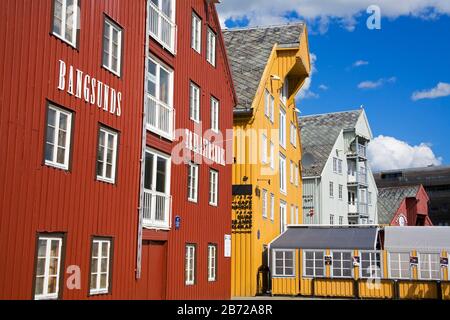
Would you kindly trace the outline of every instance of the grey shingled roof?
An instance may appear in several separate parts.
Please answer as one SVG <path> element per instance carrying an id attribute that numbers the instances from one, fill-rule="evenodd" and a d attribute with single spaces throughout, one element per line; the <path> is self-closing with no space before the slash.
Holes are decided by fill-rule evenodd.
<path id="1" fill-rule="evenodd" d="M 420 188 L 420 184 L 415 186 L 392 187 L 386 188 L 379 188 L 378 201 L 378 219 L 380 224 L 384 224 L 386 225 L 390 224 L 401 204 L 405 198 L 416 197 Z"/>
<path id="2" fill-rule="evenodd" d="M 294 47 L 299 45 L 300 37 L 305 29 L 304 23 L 298 23 L 279 26 L 273 26 L 223 30 L 224 38 L 238 101 L 235 109 L 250 109 L 267 63 L 271 52 L 275 44 L 285 47 Z"/>
<path id="3" fill-rule="evenodd" d="M 303 177 L 320 176 L 329 157 L 333 147 L 341 131 L 347 129 L 353 129 L 356 125 L 363 109 L 350 111 L 300 117 L 299 120 L 301 135 L 303 154 L 311 154 L 314 159 L 314 163 L 310 166 L 303 166 L 302 171 Z"/>

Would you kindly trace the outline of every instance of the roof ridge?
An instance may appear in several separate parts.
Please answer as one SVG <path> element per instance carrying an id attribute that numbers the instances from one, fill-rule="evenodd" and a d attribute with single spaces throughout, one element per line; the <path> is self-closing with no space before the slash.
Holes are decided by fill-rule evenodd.
<path id="1" fill-rule="evenodd" d="M 300 116 L 300 118 L 307 118 L 323 116 L 329 115 L 340 114 L 349 113 L 353 113 L 364 110 L 365 109 L 353 109 L 355 110 L 340 111 L 336 112 L 332 112 L 316 114 L 312 115 Z"/>
<path id="2" fill-rule="evenodd" d="M 256 30 L 274 28 L 280 27 L 295 26 L 303 26 L 307 23 L 303 22 L 296 22 L 292 23 L 278 24 L 263 26 L 253 26 L 249 27 L 229 28 L 223 28 L 222 31 L 223 32 L 245 31 L 250 30 Z"/>

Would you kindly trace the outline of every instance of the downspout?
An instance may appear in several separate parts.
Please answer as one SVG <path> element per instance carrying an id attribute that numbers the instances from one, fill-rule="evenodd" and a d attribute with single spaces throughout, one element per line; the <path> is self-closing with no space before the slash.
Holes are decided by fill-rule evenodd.
<path id="1" fill-rule="evenodd" d="M 150 35 L 148 16 L 149 18 L 149 10 L 148 12 L 149 5 L 148 1 L 145 1 L 146 5 L 146 11 L 145 9 L 146 19 L 145 45 L 144 52 L 144 59 L 145 63 L 144 76 L 144 95 L 142 119 L 141 156 L 140 162 L 141 168 L 140 185 L 139 196 L 138 219 L 138 232 L 137 243 L 136 266 L 136 279 L 141 279 L 142 257 L 143 228 L 143 212 L 144 190 L 145 163 L 146 141 L 146 113 L 148 100 L 146 97 L 147 89 L 148 82 L 147 81 L 148 59 L 147 59 L 149 47 L 149 33 Z"/>

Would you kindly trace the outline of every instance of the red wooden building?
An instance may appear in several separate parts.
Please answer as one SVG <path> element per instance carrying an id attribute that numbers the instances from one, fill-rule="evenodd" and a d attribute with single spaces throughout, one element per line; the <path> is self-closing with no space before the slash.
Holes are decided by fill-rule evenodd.
<path id="1" fill-rule="evenodd" d="M 416 185 L 414 186 L 403 186 L 379 188 L 378 203 L 378 216 L 379 224 L 383 225 L 400 226 L 429 226 L 433 225 L 428 214 L 428 208 L 429 198 L 423 186 L 421 185 Z"/>
<path id="2" fill-rule="evenodd" d="M 225 148 L 225 132 L 232 129 L 232 115 L 235 99 L 231 76 L 214 1 L 200 0 L 162 0 L 149 2 L 148 43 L 149 49 L 146 64 L 146 114 L 144 135 L 146 143 L 143 159 L 141 190 L 141 224 L 143 232 L 138 240 L 137 269 L 140 280 L 139 288 L 140 298 L 165 299 L 228 299 L 230 295 L 230 252 L 226 252 L 225 247 L 230 248 L 231 220 L 231 163 L 226 163 L 224 158 L 232 154 Z M 180 141 L 185 148 L 184 157 L 179 158 Z"/>
<path id="3" fill-rule="evenodd" d="M 0 2 L 0 161 L 2 165 L 0 169 L 0 299 L 130 299 L 135 297 L 135 261 L 137 241 L 139 179 L 142 127 L 142 112 L 144 85 L 144 54 L 146 7 L 144 1 L 113 0 L 94 1 L 60 0 L 5 0 Z"/>

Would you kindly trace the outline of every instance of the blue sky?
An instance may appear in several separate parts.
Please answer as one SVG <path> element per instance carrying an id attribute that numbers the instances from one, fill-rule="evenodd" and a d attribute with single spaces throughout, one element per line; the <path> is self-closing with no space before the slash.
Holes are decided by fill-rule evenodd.
<path id="1" fill-rule="evenodd" d="M 312 76 L 310 86 L 304 97 L 297 101 L 303 115 L 349 110 L 364 105 L 374 136 L 378 137 L 372 147 L 382 158 L 374 159 L 376 169 L 393 169 L 399 167 L 414 167 L 432 164 L 450 164 L 450 141 L 449 137 L 450 119 L 450 15 L 441 15 L 425 18 L 402 15 L 382 19 L 381 30 L 369 30 L 366 26 L 368 14 L 362 12 L 353 17 L 351 28 L 345 27 L 342 21 L 330 19 L 324 29 L 322 23 L 316 19 L 310 23 L 309 41 L 311 53 L 316 57 L 314 65 L 316 71 Z M 413 92 L 426 91 L 436 87 L 441 83 L 441 94 L 447 96 L 416 100 L 412 100 Z M 237 18 L 225 20 L 226 27 L 246 26 L 251 24 L 251 19 L 244 14 Z M 283 19 L 294 21 L 302 18 L 295 11 L 284 13 Z M 359 66 L 353 65 L 360 60 Z M 437 96 L 432 93 L 428 96 Z"/>

